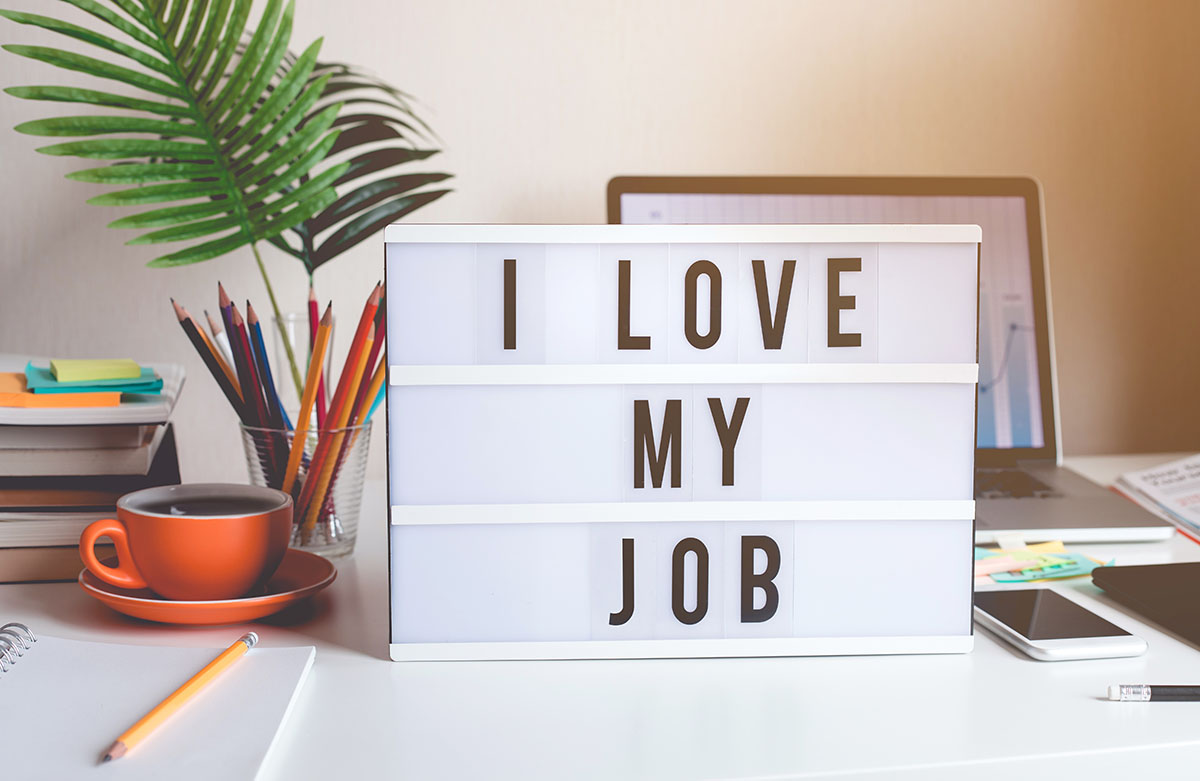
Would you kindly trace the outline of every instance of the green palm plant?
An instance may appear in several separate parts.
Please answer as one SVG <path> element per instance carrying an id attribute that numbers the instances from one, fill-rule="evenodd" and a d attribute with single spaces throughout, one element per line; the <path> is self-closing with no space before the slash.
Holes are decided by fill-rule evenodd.
<path id="1" fill-rule="evenodd" d="M 309 77 L 310 84 L 323 83 L 322 94 L 308 115 L 311 121 L 334 102 L 340 102 L 344 108 L 332 125 L 343 132 L 313 174 L 319 175 L 332 166 L 349 165 L 334 182 L 340 197 L 309 218 L 270 239 L 270 243 L 301 261 L 310 277 L 317 268 L 375 234 L 381 228 L 451 192 L 448 188 L 429 188 L 452 177 L 446 173 L 406 173 L 406 165 L 435 156 L 440 150 L 428 145 L 436 139 L 430 128 L 415 114 L 410 96 L 351 65 L 318 62 Z M 289 53 L 284 63 L 294 61 L 296 56 Z"/>
<path id="2" fill-rule="evenodd" d="M 256 245 L 300 225 L 336 201 L 334 185 L 352 166 L 348 162 L 313 171 L 338 141 L 340 130 L 333 127 L 342 103 L 328 102 L 312 114 L 333 74 L 313 76 L 321 41 L 316 41 L 293 60 L 285 62 L 292 25 L 294 2 L 268 0 L 254 32 L 247 34 L 250 0 L 63 0 L 107 24 L 104 33 L 38 14 L 0 9 L 0 15 L 90 44 L 120 58 L 122 65 L 46 46 L 4 45 L 11 53 L 118 83 L 145 93 L 139 97 L 71 86 L 12 86 L 5 91 L 19 98 L 82 104 L 105 109 L 103 113 L 36 120 L 17 126 L 19 132 L 40 136 L 88 138 L 41 147 L 38 152 L 114 162 L 69 174 L 71 180 L 131 186 L 90 198 L 89 204 L 156 207 L 115 220 L 109 227 L 145 230 L 130 244 L 199 241 L 150 261 L 150 266 L 165 267 L 200 262 L 250 245 L 277 317 L 280 311 Z M 284 339 L 295 384 L 302 382 L 290 344 Z M 244 53 L 235 58 L 235 51 L 246 34 Z"/>

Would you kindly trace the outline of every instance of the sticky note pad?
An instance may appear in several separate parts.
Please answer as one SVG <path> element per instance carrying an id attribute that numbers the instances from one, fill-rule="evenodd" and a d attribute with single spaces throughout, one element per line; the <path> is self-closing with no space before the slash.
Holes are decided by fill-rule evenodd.
<path id="1" fill-rule="evenodd" d="M 128 359 L 99 359 L 77 360 L 56 359 L 51 361 L 51 370 L 58 382 L 81 382 L 85 381 L 135 379 L 140 378 L 142 373 L 140 367 L 135 361 Z"/>
<path id="2" fill-rule="evenodd" d="M 27 390 L 25 376 L 21 373 L 0 373 L 0 407 L 103 407 L 120 405 L 120 391 L 52 394 L 36 394 Z"/>
<path id="3" fill-rule="evenodd" d="M 26 388 L 35 393 L 71 393 L 113 391 L 125 393 L 156 394 L 161 392 L 163 381 L 152 368 L 142 368 L 140 376 L 135 379 L 94 380 L 79 382 L 61 382 L 56 380 L 50 369 L 34 366 L 30 361 L 25 368 Z"/>

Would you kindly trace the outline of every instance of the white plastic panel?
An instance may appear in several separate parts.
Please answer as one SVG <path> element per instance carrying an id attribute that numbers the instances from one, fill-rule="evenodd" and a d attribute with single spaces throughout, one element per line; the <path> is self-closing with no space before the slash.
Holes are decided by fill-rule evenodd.
<path id="1" fill-rule="evenodd" d="M 680 244 L 393 244 L 388 247 L 388 279 L 394 317 L 388 320 L 393 365 L 465 364 L 712 363 L 975 363 L 976 244 Z M 696 347 L 686 338 L 685 284 L 688 268 L 706 259 L 719 270 L 721 337 L 709 347 Z M 755 260 L 763 260 L 771 326 L 775 323 L 785 262 L 794 261 L 790 294 L 778 349 L 767 349 L 753 270 Z M 830 257 L 858 259 L 861 270 L 836 273 L 838 295 L 846 298 L 836 318 L 841 333 L 859 335 L 861 346 L 829 346 L 828 282 Z M 629 260 L 629 336 L 649 338 L 649 349 L 618 349 L 620 261 Z M 504 259 L 516 261 L 516 349 L 503 349 Z M 697 276 L 697 336 L 709 334 L 711 274 Z"/>
<path id="2" fill-rule="evenodd" d="M 892 522 L 860 521 L 598 524 L 410 526 L 392 528 L 392 641 L 396 643 L 560 641 L 731 638 L 937 636 L 968 635 L 970 628 L 972 522 L 965 520 Z M 707 556 L 707 608 L 695 623 L 685 623 L 674 613 L 673 553 L 688 538 L 702 542 Z M 688 553 L 682 557 L 681 601 L 685 617 L 692 620 L 700 606 L 698 554 Z M 778 572 L 764 584 L 769 543 L 754 551 L 748 580 L 742 572 L 742 540 L 766 538 L 778 549 Z M 626 621 L 617 625 L 625 609 L 623 540 L 633 540 L 634 605 Z M 750 591 L 752 613 L 742 616 L 742 590 Z M 773 612 L 767 609 L 767 585 L 777 593 Z"/>
<path id="3" fill-rule="evenodd" d="M 969 499 L 973 493 L 973 385 L 869 384 L 775 384 L 752 386 L 631 385 L 533 386 L 407 386 L 390 388 L 391 500 L 393 504 L 476 504 L 560 502 L 911 499 Z M 708 398 L 720 398 L 726 425 L 730 424 L 739 397 L 748 399 L 742 426 L 733 445 L 733 486 L 723 485 L 723 456 Z M 666 447 L 661 486 L 655 487 L 651 456 L 657 457 L 662 443 L 664 416 L 670 399 L 680 410 L 678 436 L 679 486 L 672 484 L 674 451 Z M 638 401 L 646 401 L 653 439 L 650 447 L 638 447 L 644 458 L 642 487 L 635 487 L 634 416 Z"/>
<path id="4" fill-rule="evenodd" d="M 970 363 L 976 362 L 976 329 L 978 244 L 881 245 L 879 251 L 879 361 L 896 363 L 936 361 Z"/>

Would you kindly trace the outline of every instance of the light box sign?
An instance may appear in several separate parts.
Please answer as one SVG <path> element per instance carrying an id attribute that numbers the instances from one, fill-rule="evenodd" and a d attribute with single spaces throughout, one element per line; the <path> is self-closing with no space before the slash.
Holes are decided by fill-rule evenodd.
<path id="1" fill-rule="evenodd" d="M 582 658 L 960 652 L 971 648 L 978 228 L 974 226 L 393 226 L 386 230 L 391 653 L 394 659 Z"/>

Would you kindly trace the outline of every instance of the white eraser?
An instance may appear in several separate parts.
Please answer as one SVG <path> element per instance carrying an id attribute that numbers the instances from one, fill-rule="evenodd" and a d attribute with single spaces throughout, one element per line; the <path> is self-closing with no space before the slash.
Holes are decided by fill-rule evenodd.
<path id="1" fill-rule="evenodd" d="M 1110 685 L 1108 688 L 1108 699 L 1112 701 L 1120 701 L 1120 685 Z"/>

